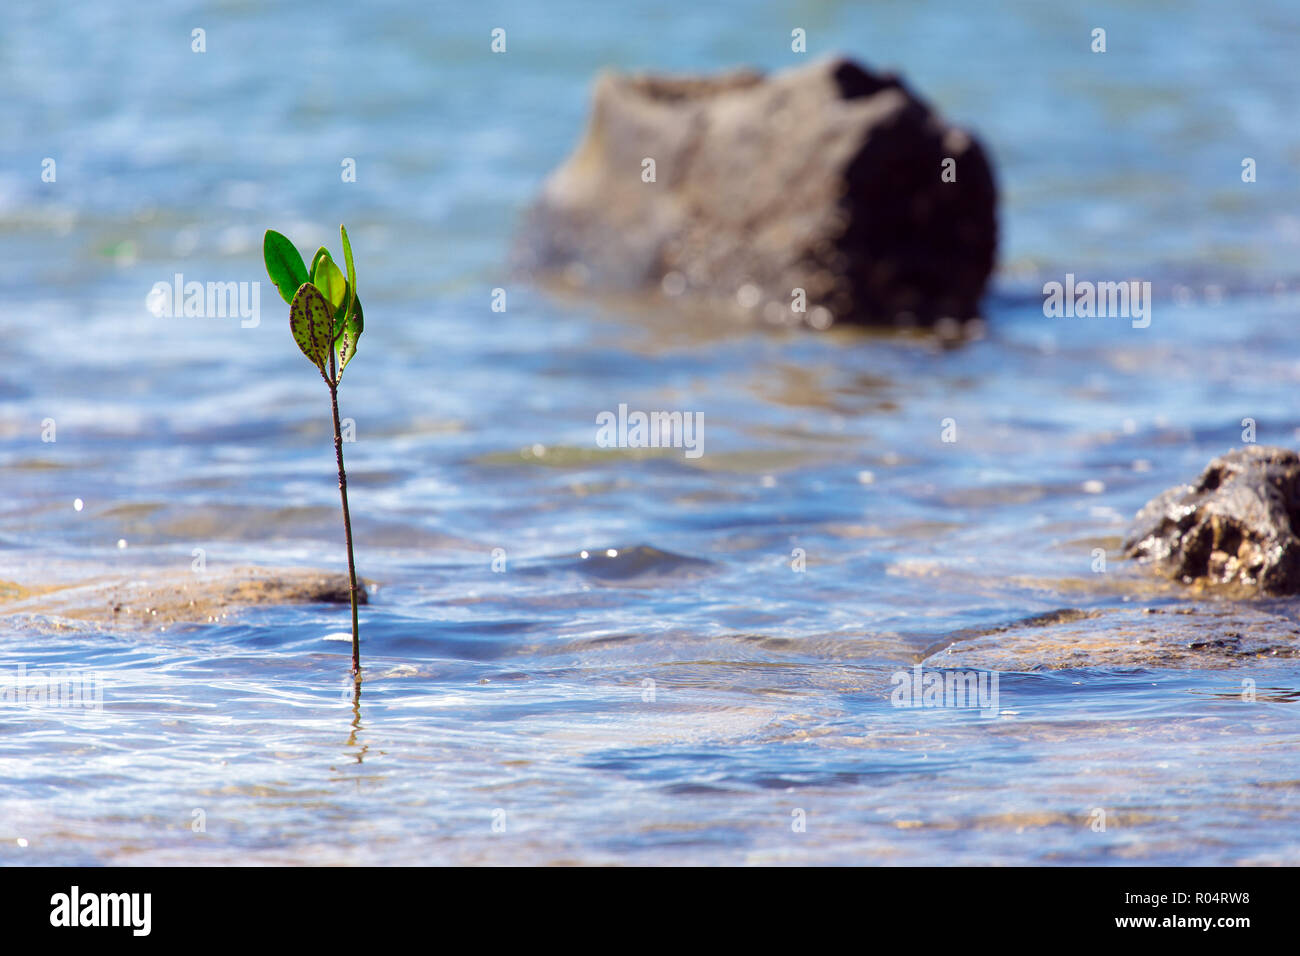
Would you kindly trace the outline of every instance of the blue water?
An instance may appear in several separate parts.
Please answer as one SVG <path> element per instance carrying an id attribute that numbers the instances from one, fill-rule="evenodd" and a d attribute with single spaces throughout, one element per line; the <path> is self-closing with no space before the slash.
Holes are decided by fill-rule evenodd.
<path id="1" fill-rule="evenodd" d="M 0 37 L 0 266 L 7 359 L 0 368 L 0 578 L 28 588 L 189 572 L 199 548 L 212 575 L 240 566 L 344 568 L 326 390 L 289 338 L 285 308 L 261 271 L 261 231 L 274 226 L 309 253 L 348 222 L 369 324 L 340 393 L 357 438 L 346 446 L 359 571 L 379 587 L 361 614 L 367 677 L 359 703 L 347 684 L 346 610 L 323 606 L 256 608 L 216 621 L 140 630 L 19 609 L 0 624 L 0 684 L 20 668 L 103 674 L 103 712 L 0 704 L 0 863 L 602 863 L 1300 863 L 1300 678 L 1288 601 L 1251 611 L 1277 623 L 1269 657 L 1042 666 L 1001 672 L 999 712 L 892 707 L 890 676 L 965 634 L 1066 607 L 1113 615 L 1140 605 L 1219 607 L 1149 585 L 1115 553 L 1128 518 L 1146 500 L 1242 441 L 1243 418 L 1255 420 L 1259 442 L 1297 445 L 1300 294 L 1294 4 L 1112 3 L 1081 10 L 1008 0 L 991 4 L 618 5 L 476 4 L 470 12 L 405 3 L 342 7 L 14 5 Z M 510 237 L 529 198 L 579 137 L 598 68 L 709 71 L 745 63 L 775 70 L 807 61 L 788 49 L 792 28 L 808 30 L 810 56 L 839 51 L 891 68 L 990 147 L 1004 194 L 1002 262 L 982 339 L 960 348 L 839 330 L 820 335 L 688 320 L 655 308 L 555 299 L 509 274 Z M 1119 319 L 1045 319 L 1036 290 L 1065 272 L 1151 279 L 1157 292 L 1150 329 Z M 597 448 L 595 418 L 619 406 L 704 413 L 703 456 Z M 145 296 L 177 273 L 199 282 L 263 281 L 260 322 L 151 315 Z M 1108 53 L 1089 52 L 1094 26 L 1107 29 Z M 492 28 L 507 29 L 507 53 L 489 52 Z M 1257 160 L 1258 181 L 1241 182 L 1242 158 Z M 205 28 L 207 53 L 191 53 L 192 29 Z"/>

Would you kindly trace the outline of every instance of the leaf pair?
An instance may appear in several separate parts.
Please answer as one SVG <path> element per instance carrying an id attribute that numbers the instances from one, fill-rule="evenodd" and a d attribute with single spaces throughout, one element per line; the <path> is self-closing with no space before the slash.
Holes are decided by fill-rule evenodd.
<path id="1" fill-rule="evenodd" d="M 302 352 L 318 367 L 328 384 L 335 387 L 341 379 L 343 371 L 355 354 L 357 342 L 364 328 L 362 305 L 355 293 L 356 280 L 351 247 L 345 228 L 340 225 L 340 230 L 347 272 L 346 277 L 323 246 L 314 255 L 310 274 L 297 250 L 285 236 L 272 230 L 267 230 L 264 241 L 264 258 L 269 276 L 286 302 L 290 303 L 290 328 Z"/>

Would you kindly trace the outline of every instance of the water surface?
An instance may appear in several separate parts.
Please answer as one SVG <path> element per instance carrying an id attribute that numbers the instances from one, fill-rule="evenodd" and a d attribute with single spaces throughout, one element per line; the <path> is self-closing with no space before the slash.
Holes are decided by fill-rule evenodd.
<path id="1" fill-rule="evenodd" d="M 358 703 L 347 684 L 346 611 L 326 606 L 260 608 L 226 620 L 142 631 L 11 614 L 0 623 L 0 673 L 63 670 L 103 675 L 104 710 L 0 706 L 0 863 L 1300 863 L 1299 677 L 1289 601 L 1256 609 L 1278 625 L 1268 656 L 1000 672 L 998 712 L 892 707 L 890 678 L 955 640 L 1065 608 L 1098 616 L 1187 604 L 1118 560 L 1117 539 L 1140 504 L 1240 442 L 1247 417 L 1261 442 L 1296 445 L 1299 305 L 1294 52 L 1300 17 L 1291 4 L 1104 4 L 1084 14 L 1007 0 L 975 10 L 935 4 L 718 6 L 669 14 L 641 3 L 590 14 L 564 4 L 451 13 L 400 2 L 314 15 L 309 4 L 180 9 L 18 5 L 0 38 L 0 269 L 8 360 L 0 369 L 0 577 L 26 586 L 190 570 L 199 548 L 211 574 L 240 565 L 344 567 L 326 390 L 292 344 L 275 291 L 264 282 L 261 322 L 153 316 L 144 301 L 155 281 L 259 281 L 261 231 L 274 225 L 309 251 L 348 221 L 370 324 L 341 393 L 358 438 L 347 450 L 359 570 L 379 586 L 361 617 L 369 675 Z M 1003 265 L 982 339 L 960 348 L 839 330 L 817 335 L 553 298 L 508 274 L 509 240 L 523 206 L 581 132 L 591 78 L 600 66 L 691 70 L 796 64 L 787 37 L 799 25 L 813 54 L 842 50 L 902 71 L 918 90 L 986 138 L 1004 190 Z M 1066 271 L 1152 279 L 1158 293 L 1150 329 L 1118 319 L 1046 320 L 1035 289 Z M 619 406 L 704 413 L 704 455 L 596 448 L 596 415 Z M 1109 53 L 1089 53 L 1089 30 L 1107 27 Z M 488 52 L 494 26 L 508 29 L 508 53 Z M 1258 182 L 1240 182 L 1242 157 L 1258 160 Z M 190 52 L 192 28 L 206 28 L 207 54 Z M 57 182 L 40 181 L 45 156 L 57 158 Z M 357 160 L 357 182 L 340 181 L 343 159 Z M 507 311 L 491 311 L 492 289 L 507 289 Z"/>

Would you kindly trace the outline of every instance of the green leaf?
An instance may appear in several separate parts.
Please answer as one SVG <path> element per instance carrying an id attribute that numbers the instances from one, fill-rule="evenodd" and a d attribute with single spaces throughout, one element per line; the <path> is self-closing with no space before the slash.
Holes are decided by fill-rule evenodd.
<path id="1" fill-rule="evenodd" d="M 333 323 L 333 337 L 337 337 L 344 330 L 352 298 L 351 287 L 336 264 L 328 254 L 320 258 L 317 264 L 312 281 L 321 292 L 329 306 Z"/>
<path id="2" fill-rule="evenodd" d="M 343 312 L 335 317 L 336 323 L 335 328 L 337 337 L 351 317 L 351 312 L 357 299 L 356 292 L 356 278 L 351 245 L 344 225 L 340 223 L 340 232 L 347 273 L 347 288 L 351 298 L 345 304 Z"/>
<path id="3" fill-rule="evenodd" d="M 332 317 L 327 304 L 319 289 L 311 283 L 302 283 L 291 300 L 290 325 L 292 333 L 303 354 L 316 365 L 328 382 L 326 368 L 332 340 Z"/>
<path id="4" fill-rule="evenodd" d="M 352 299 L 353 307 L 349 311 L 337 336 L 334 344 L 338 365 L 338 378 L 341 379 L 343 370 L 355 354 L 358 341 L 364 327 L 364 320 L 362 308 L 359 298 Z"/>
<path id="5" fill-rule="evenodd" d="M 340 223 L 340 232 L 347 273 L 347 284 L 351 299 L 345 306 L 342 315 L 336 315 L 336 334 L 338 334 L 351 319 L 351 311 L 354 302 L 358 302 L 356 290 L 356 277 L 352 250 L 345 226 Z"/>
<path id="6" fill-rule="evenodd" d="M 342 333 L 351 315 L 356 298 L 350 286 L 345 282 L 344 301 L 335 311 L 333 332 L 336 339 Z"/>
<path id="7" fill-rule="evenodd" d="M 345 260 L 348 284 L 352 289 L 355 295 L 356 285 L 356 278 L 351 245 L 345 227 L 341 224 L 340 229 L 342 244 Z"/>
<path id="8" fill-rule="evenodd" d="M 310 278 L 314 281 L 321 258 L 331 258 L 330 254 L 326 248 L 322 246 L 317 251 L 313 257 L 310 270 Z"/>
<path id="9" fill-rule="evenodd" d="M 337 264 L 326 254 L 316 265 L 311 281 L 320 291 L 330 307 L 331 317 L 335 316 L 346 303 L 348 296 L 347 282 Z"/>
<path id="10" fill-rule="evenodd" d="M 264 237 L 264 262 L 269 276 L 286 302 L 291 303 L 296 292 L 302 284 L 308 281 L 308 272 L 296 247 L 283 235 L 273 230 L 267 230 Z"/>

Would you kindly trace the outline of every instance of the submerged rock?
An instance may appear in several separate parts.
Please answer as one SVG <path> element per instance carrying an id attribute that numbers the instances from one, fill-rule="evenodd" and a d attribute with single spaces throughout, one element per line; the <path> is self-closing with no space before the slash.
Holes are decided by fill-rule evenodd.
<path id="1" fill-rule="evenodd" d="M 224 573 L 142 572 L 129 580 L 95 580 L 69 586 L 42 588 L 16 588 L 2 608 L 5 614 L 75 620 L 129 627 L 165 626 L 178 623 L 217 621 L 249 606 L 313 603 L 349 603 L 349 583 L 346 574 L 293 570 L 239 568 Z M 365 604 L 369 600 L 364 583 L 358 581 L 358 603 Z"/>
<path id="2" fill-rule="evenodd" d="M 983 669 L 1007 672 L 1027 672 L 1069 669 L 1217 669 L 1247 666 L 1260 659 L 1293 658 L 1300 655 L 1300 627 L 1293 609 L 1278 602 L 1241 603 L 1224 601 L 1141 608 L 1066 609 L 998 627 L 953 634 L 923 658 L 925 667 Z"/>
<path id="3" fill-rule="evenodd" d="M 1234 586 L 1265 594 L 1282 595 L 1300 593 L 1300 456 L 1288 449 L 1250 445 L 1214 459 L 1194 483 L 1171 488 L 1147 504 L 1137 516 L 1123 547 L 1126 555 L 1152 564 L 1163 574 L 1188 584 Z"/>
<path id="4" fill-rule="evenodd" d="M 693 79 L 604 73 L 597 81 L 588 129 L 576 151 L 551 175 L 526 220 L 515 255 L 524 270 L 576 285 L 615 291 L 650 289 L 711 305 L 726 301 L 731 308 L 776 323 L 828 325 L 833 321 L 911 325 L 973 318 L 996 256 L 996 187 L 986 153 L 969 133 L 949 125 L 892 75 L 874 73 L 847 59 L 835 59 L 765 77 L 749 70 Z"/>

